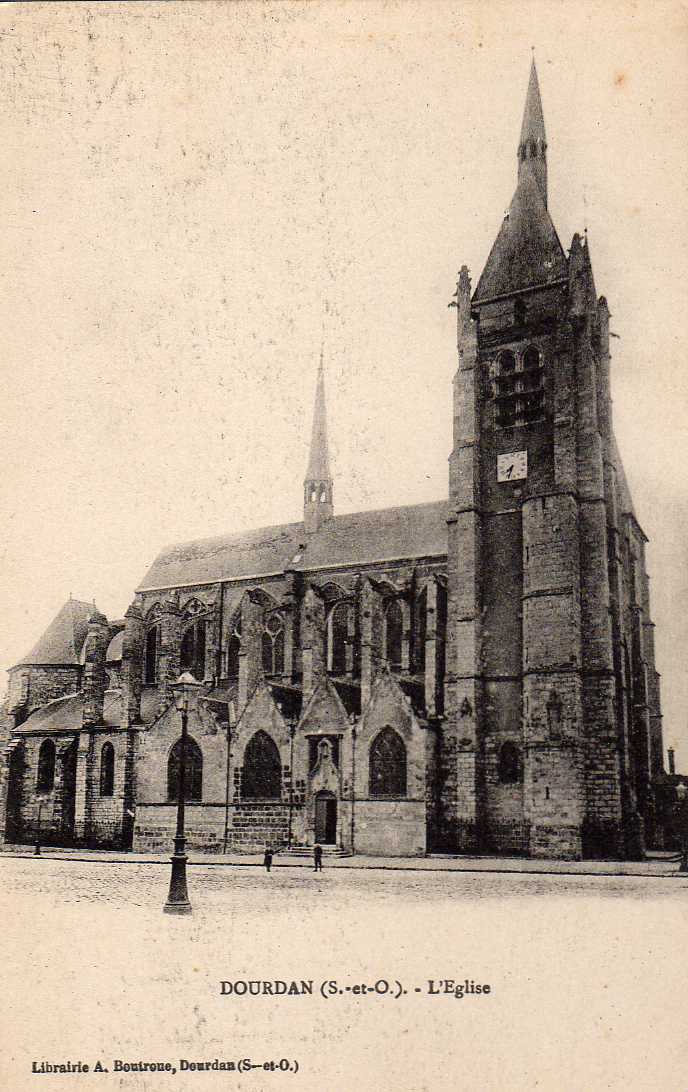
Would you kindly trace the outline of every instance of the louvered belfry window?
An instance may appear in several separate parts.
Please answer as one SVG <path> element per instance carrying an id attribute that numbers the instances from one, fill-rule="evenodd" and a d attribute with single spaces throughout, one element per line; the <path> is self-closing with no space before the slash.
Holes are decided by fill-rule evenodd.
<path id="1" fill-rule="evenodd" d="M 495 425 L 500 428 L 509 428 L 528 425 L 544 419 L 545 409 L 544 358 L 536 346 L 529 346 L 522 352 L 517 353 L 508 349 L 502 350 L 490 366 L 490 385 L 494 406 Z"/>

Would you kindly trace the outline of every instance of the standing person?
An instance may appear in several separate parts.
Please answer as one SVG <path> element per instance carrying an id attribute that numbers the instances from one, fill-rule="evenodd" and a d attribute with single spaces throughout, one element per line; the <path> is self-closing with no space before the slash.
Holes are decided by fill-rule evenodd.
<path id="1" fill-rule="evenodd" d="M 272 864 L 273 856 L 273 852 L 272 848 L 268 845 L 265 849 L 264 858 L 264 865 L 266 869 L 267 873 L 270 873 Z"/>
<path id="2" fill-rule="evenodd" d="M 315 844 L 313 852 L 314 852 L 314 871 L 322 871 L 322 860 L 323 852 L 322 848 L 319 844 Z"/>

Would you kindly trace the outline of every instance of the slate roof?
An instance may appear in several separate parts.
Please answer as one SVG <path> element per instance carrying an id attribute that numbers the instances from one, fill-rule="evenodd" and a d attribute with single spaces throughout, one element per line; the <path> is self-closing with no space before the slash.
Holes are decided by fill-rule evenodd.
<path id="1" fill-rule="evenodd" d="M 536 285 L 545 284 L 567 277 L 568 271 L 566 257 L 537 182 L 529 169 L 523 169 L 507 215 L 503 221 L 477 286 L 473 299 L 477 302 L 496 296 L 517 292 Z"/>
<path id="2" fill-rule="evenodd" d="M 106 663 L 120 661 L 122 658 L 124 632 L 122 629 L 120 632 L 116 633 L 109 643 L 106 654 Z"/>
<path id="3" fill-rule="evenodd" d="M 612 452 L 616 471 L 616 479 L 619 496 L 618 498 L 622 513 L 630 513 L 635 516 L 633 502 L 617 442 L 614 436 Z"/>
<path id="4" fill-rule="evenodd" d="M 13 730 L 13 735 L 36 733 L 51 734 L 75 733 L 81 731 L 84 696 L 82 691 L 53 700 L 36 710 L 19 726 Z M 105 725 L 112 728 L 118 728 L 120 724 L 122 694 L 120 690 L 108 690 L 105 695 L 103 720 Z M 158 690 L 150 687 L 142 692 L 141 719 L 145 724 L 155 719 L 160 699 Z"/>
<path id="5" fill-rule="evenodd" d="M 358 716 L 361 711 L 361 694 L 360 681 L 352 682 L 342 679 L 331 679 L 348 715 L 354 714 Z"/>
<path id="6" fill-rule="evenodd" d="M 544 158 L 546 139 L 540 92 L 535 64 L 533 59 L 530 75 L 519 142 L 519 167 L 517 187 L 475 291 L 473 302 L 480 302 L 493 297 L 510 294 L 567 277 L 568 271 L 567 260 L 547 208 L 546 181 Z M 525 146 L 536 141 L 541 151 L 537 160 L 525 153 Z"/>
<path id="7" fill-rule="evenodd" d="M 160 553 L 140 584 L 139 591 L 167 588 L 282 572 L 287 568 L 305 572 L 330 566 L 359 565 L 390 559 L 445 555 L 447 550 L 447 531 L 448 501 L 441 501 L 416 505 L 347 514 L 334 517 L 314 533 L 306 535 L 302 522 L 264 528 L 171 546 Z"/>
<path id="8" fill-rule="evenodd" d="M 618 493 L 619 512 L 624 515 L 630 515 L 643 536 L 645 537 L 645 533 L 637 517 L 617 442 L 615 437 L 612 435 L 612 450 L 616 472 L 616 478 Z"/>
<path id="9" fill-rule="evenodd" d="M 80 665 L 81 655 L 88 628 L 88 620 L 96 611 L 94 604 L 71 599 L 65 603 L 36 644 L 15 666 L 28 665 Z"/>

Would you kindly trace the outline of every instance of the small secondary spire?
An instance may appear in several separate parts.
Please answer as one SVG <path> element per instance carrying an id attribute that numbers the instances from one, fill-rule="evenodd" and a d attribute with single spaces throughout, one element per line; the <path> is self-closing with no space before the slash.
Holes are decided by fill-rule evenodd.
<path id="1" fill-rule="evenodd" d="M 333 517 L 333 485 L 329 463 L 324 373 L 324 350 L 322 346 L 317 376 L 310 452 L 304 485 L 304 521 L 306 532 L 311 533 L 316 531 L 329 519 Z"/>

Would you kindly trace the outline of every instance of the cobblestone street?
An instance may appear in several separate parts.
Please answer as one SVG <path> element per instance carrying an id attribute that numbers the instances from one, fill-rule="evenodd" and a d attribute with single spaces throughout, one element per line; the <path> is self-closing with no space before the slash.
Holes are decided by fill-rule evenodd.
<path id="1" fill-rule="evenodd" d="M 301 898 L 300 913 L 321 915 L 325 907 L 340 906 L 344 900 L 363 897 L 367 904 L 401 898 L 425 904 L 430 900 L 486 900 L 504 898 L 529 899 L 545 893 L 567 898 L 632 899 L 667 899 L 688 888 L 688 879 L 669 875 L 677 866 L 666 866 L 666 876 L 619 876 L 511 874 L 425 870 L 422 858 L 413 870 L 328 867 L 322 875 L 314 876 L 310 867 L 276 863 L 270 875 L 257 866 L 224 867 L 190 863 L 188 869 L 190 895 L 196 915 L 211 920 L 219 913 L 279 913 L 285 898 Z M 14 893 L 51 900 L 56 906 L 91 903 L 97 906 L 139 907 L 158 912 L 165 898 L 169 876 L 168 861 L 148 863 L 20 858 L 1 857 L 4 900 Z"/>
<path id="2" fill-rule="evenodd" d="M 99 1087 L 156 1090 L 160 1088 L 316 1088 L 351 1089 L 363 1073 L 376 1074 L 380 1089 L 423 1090 L 427 1057 L 442 1056 L 452 1086 L 482 1091 L 507 1087 L 570 1090 L 608 1088 L 655 1089 L 650 1048 L 655 1034 L 676 1047 L 676 1058 L 663 1058 L 662 1074 L 677 1072 L 676 1090 L 687 1041 L 680 1005 L 666 1002 L 682 995 L 682 956 L 676 941 L 684 935 L 687 885 L 683 878 L 564 876 L 330 869 L 317 876 L 305 867 L 279 867 L 269 875 L 254 867 L 189 866 L 192 917 L 172 918 L 162 913 L 169 877 L 169 865 L 14 858 L 0 858 L 5 968 L 16 988 L 3 998 L 3 1026 L 18 1029 L 3 1060 L 3 1087 L 35 1089 L 32 1062 L 77 1059 L 109 1068 Z M 300 1074 L 213 1075 L 181 1071 L 173 1078 L 111 1071 L 115 1061 L 241 1059 L 297 1059 Z M 313 996 L 221 996 L 221 981 L 313 981 Z M 490 983 L 490 996 L 461 998 L 428 992 L 428 981 L 448 980 Z M 538 1071 L 517 1068 L 526 1036 L 532 1041 Z M 626 1042 L 648 1044 L 647 1066 L 639 1082 L 636 1051 L 623 1051 Z M 345 987 L 389 981 L 390 991 L 355 995 Z M 55 1078 L 44 1086 L 73 1089 L 75 1077 Z M 583 1043 L 592 1044 L 595 1071 L 587 1071 Z M 570 1072 L 561 1075 L 555 1067 L 562 1054 L 571 1060 Z M 321 993 L 321 983 L 334 981 L 343 993 Z M 424 1036 L 400 1050 L 421 1023 Z M 408 994 L 393 996 L 396 981 Z"/>

